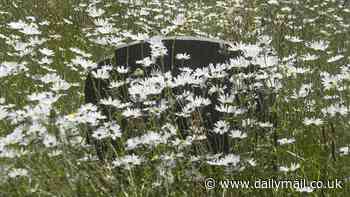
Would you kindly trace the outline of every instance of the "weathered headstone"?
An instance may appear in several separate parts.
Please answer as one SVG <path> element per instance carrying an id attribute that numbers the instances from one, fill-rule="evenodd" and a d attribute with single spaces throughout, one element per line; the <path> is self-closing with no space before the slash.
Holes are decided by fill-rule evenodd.
<path id="1" fill-rule="evenodd" d="M 167 54 L 155 60 L 155 65 L 164 73 L 169 71 L 174 75 L 181 73 L 181 68 L 188 67 L 192 69 L 207 67 L 210 63 L 214 64 L 227 62 L 232 58 L 236 58 L 241 55 L 241 51 L 229 51 L 230 43 L 220 40 L 190 37 L 170 37 L 160 39 L 167 50 Z M 138 61 L 148 57 L 152 56 L 152 51 L 150 43 L 146 41 L 139 41 L 124 45 L 117 47 L 115 53 L 115 57 L 100 62 L 98 66 L 100 68 L 104 65 L 123 66 L 127 67 L 130 73 L 135 73 L 141 66 Z M 109 80 L 96 79 L 90 72 L 86 81 L 85 94 L 86 103 L 91 103 L 98 104 L 101 98 L 106 98 L 110 95 L 109 90 Z M 203 121 L 204 125 L 208 130 L 212 129 L 216 121 L 220 120 L 223 114 L 215 109 L 215 105 L 219 102 L 213 96 L 208 94 L 208 90 L 202 91 L 203 87 L 196 87 L 192 89 L 196 94 L 201 94 L 210 99 L 212 103 L 210 107 L 206 107 L 200 115 Z M 227 135 L 217 135 L 206 132 L 209 142 L 209 146 L 214 147 L 219 147 L 213 149 L 219 152 L 228 150 Z M 180 130 L 185 136 L 190 123 L 185 117 L 177 117 L 176 122 Z M 189 60 L 183 60 L 176 58 L 176 54 L 185 54 L 191 55 Z M 111 113 L 106 109 L 102 109 L 103 113 L 110 119 L 112 119 Z M 97 144 L 98 153 L 101 159 L 104 150 Z M 144 75 L 148 76 L 151 69 L 145 69 Z M 177 87 L 172 90 L 176 92 L 182 91 Z M 121 126 L 126 125 L 128 120 L 126 118 Z M 181 106 L 177 104 L 178 111 L 181 111 Z M 88 134 L 88 141 L 92 141 Z M 230 86 L 225 89 L 230 90 Z"/>

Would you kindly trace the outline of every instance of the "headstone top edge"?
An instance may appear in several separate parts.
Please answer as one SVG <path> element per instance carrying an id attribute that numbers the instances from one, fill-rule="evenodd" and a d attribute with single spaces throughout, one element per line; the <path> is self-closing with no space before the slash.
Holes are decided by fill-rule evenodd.
<path id="1" fill-rule="evenodd" d="M 129 43 L 119 45 L 114 49 L 116 50 L 127 47 L 128 46 L 136 45 L 137 44 L 144 43 L 148 41 L 153 38 L 157 38 L 157 37 L 162 40 L 192 40 L 208 42 L 212 42 L 220 44 L 225 44 L 229 45 L 232 44 L 231 42 L 223 40 L 210 38 L 203 37 L 187 36 L 177 36 L 165 37 L 159 36 L 156 36 L 143 40 L 134 41 Z"/>

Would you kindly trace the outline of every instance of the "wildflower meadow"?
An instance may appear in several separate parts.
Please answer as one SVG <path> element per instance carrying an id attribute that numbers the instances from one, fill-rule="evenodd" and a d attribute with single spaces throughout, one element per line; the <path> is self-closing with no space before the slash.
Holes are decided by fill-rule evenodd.
<path id="1" fill-rule="evenodd" d="M 0 4 L 0 196 L 8 197 L 37 196 L 123 196 L 127 197 L 160 196 L 310 196 L 331 197 L 350 196 L 350 1 L 346 0 L 92 0 L 2 0 Z M 205 40 L 216 43 L 226 43 L 225 54 L 236 54 L 225 62 L 194 65 L 189 64 L 193 58 L 202 59 L 189 52 L 171 54 L 164 44 L 164 38 Z M 135 61 L 138 68 L 131 68 L 128 63 L 121 65 L 116 64 L 115 48 L 137 42 L 150 44 L 150 54 Z M 170 66 L 180 72 L 165 71 L 162 59 L 170 55 L 179 63 Z M 95 82 L 104 84 L 103 90 Z M 90 102 L 91 95 L 97 102 Z M 198 49 L 199 55 L 205 49 Z"/>

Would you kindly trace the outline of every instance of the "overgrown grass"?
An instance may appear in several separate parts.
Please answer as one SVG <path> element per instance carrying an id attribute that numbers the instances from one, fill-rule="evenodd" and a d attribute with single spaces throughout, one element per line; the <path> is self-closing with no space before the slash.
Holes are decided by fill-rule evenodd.
<path id="1" fill-rule="evenodd" d="M 341 1 L 330 0 L 286 1 L 262 0 L 232 1 L 183 1 L 179 0 L 99 1 L 47 1 L 30 0 L 26 1 L 1 1 L 0 7 L 0 196 L 300 196 L 346 196 L 350 194 L 349 124 L 350 34 L 350 7 Z M 162 122 L 156 114 L 160 109 L 159 105 L 152 106 L 150 122 L 142 122 L 143 116 L 135 119 L 135 114 L 125 115 L 126 107 L 115 110 L 113 125 L 105 126 L 104 121 L 94 106 L 85 104 L 83 90 L 87 73 L 101 60 L 113 54 L 114 47 L 121 44 L 158 35 L 175 36 L 186 35 L 210 37 L 230 41 L 235 44 L 231 50 L 241 50 L 245 52 L 240 66 L 237 62 L 225 67 L 226 77 L 217 77 L 211 69 L 211 78 L 205 83 L 208 92 L 212 87 L 231 83 L 237 88 L 228 94 L 237 99 L 220 105 L 234 107 L 234 112 L 225 114 L 223 120 L 228 127 L 227 135 L 239 131 L 248 136 L 229 137 L 229 153 L 215 154 L 208 146 L 208 140 L 195 139 L 220 130 L 219 126 L 212 128 L 203 128 L 203 122 L 188 119 L 193 128 L 186 131 L 189 135 L 185 137 L 174 120 L 178 116 L 171 110 L 164 110 Z M 342 188 L 309 189 L 283 188 L 256 189 L 250 188 L 216 188 L 211 190 L 205 187 L 205 180 L 210 176 L 218 181 L 226 179 L 255 181 L 260 180 L 340 180 Z M 87 128 L 93 125 L 102 130 L 107 137 L 96 141 L 107 144 L 111 158 L 104 161 L 98 160 L 95 146 L 86 143 Z M 128 97 L 118 98 L 122 104 L 131 104 L 129 108 L 138 109 L 140 104 L 132 99 L 132 85 L 128 84 Z M 260 69 L 242 75 L 242 67 L 245 61 L 251 64 L 260 65 Z M 263 92 L 264 102 L 257 114 L 257 90 Z M 123 81 L 130 75 L 118 73 L 110 79 Z M 158 95 L 146 95 L 148 100 L 170 99 L 173 95 L 164 98 Z M 111 141 L 113 128 L 116 136 L 116 141 Z M 245 113 L 238 113 L 238 109 L 247 109 Z M 123 120 L 127 120 L 126 127 L 121 127 Z M 194 107 L 200 112 L 204 107 Z M 137 146 L 133 147 L 135 140 L 139 140 Z M 199 133 L 195 128 L 204 130 Z M 220 94 L 216 93 L 218 101 Z"/>

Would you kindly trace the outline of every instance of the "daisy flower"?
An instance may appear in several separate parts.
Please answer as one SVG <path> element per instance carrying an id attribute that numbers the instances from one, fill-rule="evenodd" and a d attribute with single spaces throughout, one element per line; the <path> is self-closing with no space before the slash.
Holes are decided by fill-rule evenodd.
<path id="1" fill-rule="evenodd" d="M 346 106 L 338 104 L 332 104 L 332 105 L 326 108 L 321 109 L 322 113 L 325 115 L 329 114 L 332 118 L 333 117 L 337 114 L 339 114 L 345 116 L 348 112 L 348 108 Z"/>
<path id="2" fill-rule="evenodd" d="M 328 47 L 328 43 L 322 40 L 323 41 L 312 42 L 307 44 L 308 47 L 315 50 L 325 51 Z"/>
<path id="3" fill-rule="evenodd" d="M 123 111 L 122 115 L 125 117 L 131 117 L 136 118 L 142 116 L 141 110 L 137 108 L 127 108 L 127 109 Z"/>
<path id="4" fill-rule="evenodd" d="M 258 125 L 263 128 L 272 128 L 273 126 L 273 124 L 269 122 L 259 122 Z"/>
<path id="5" fill-rule="evenodd" d="M 155 61 L 152 61 L 150 57 L 147 57 L 141 60 L 136 61 L 136 64 L 140 64 L 144 67 L 148 67 L 152 65 L 154 62 Z"/>
<path id="6" fill-rule="evenodd" d="M 105 10 L 98 8 L 98 9 L 95 7 L 92 6 L 88 8 L 87 11 L 88 15 L 94 18 L 96 18 L 102 16 L 105 12 Z"/>
<path id="7" fill-rule="evenodd" d="M 133 166 L 135 165 L 139 165 L 145 160 L 139 156 L 132 154 L 133 155 L 128 155 L 121 157 L 117 157 L 112 163 L 113 167 L 123 167 L 127 169 L 129 169 Z"/>
<path id="8" fill-rule="evenodd" d="M 220 120 L 221 121 L 217 121 L 215 124 L 215 128 L 212 131 L 215 133 L 222 135 L 228 132 L 229 130 L 229 124 L 228 126 L 227 122 Z"/>
<path id="9" fill-rule="evenodd" d="M 100 69 L 95 70 L 97 71 L 92 71 L 93 76 L 96 78 L 104 79 L 108 79 L 110 76 L 110 70 L 112 70 L 112 67 L 110 66 L 106 66 L 108 65 L 104 66 Z"/>
<path id="10" fill-rule="evenodd" d="M 14 168 L 16 169 L 12 169 L 9 173 L 8 171 L 8 175 L 10 178 L 14 178 L 24 176 L 28 176 L 28 170 L 21 168 Z"/>
<path id="11" fill-rule="evenodd" d="M 236 108 L 232 106 L 224 104 L 222 104 L 218 105 L 220 106 L 216 105 L 215 109 L 220 112 L 225 113 L 235 113 Z"/>
<path id="12" fill-rule="evenodd" d="M 120 66 L 116 67 L 117 72 L 121 74 L 126 74 L 129 70 L 129 68 L 123 66 Z"/>
<path id="13" fill-rule="evenodd" d="M 24 26 L 21 30 L 18 30 L 24 34 L 29 35 L 37 35 L 41 34 L 41 33 L 36 26 L 36 25 L 31 24 L 29 25 Z"/>
<path id="14" fill-rule="evenodd" d="M 319 59 L 319 56 L 315 55 L 307 54 L 303 56 L 300 58 L 304 61 L 313 61 Z"/>
<path id="15" fill-rule="evenodd" d="M 285 36 L 285 39 L 289 41 L 295 43 L 299 43 L 304 41 L 299 38 L 294 36 Z"/>
<path id="16" fill-rule="evenodd" d="M 58 142 L 55 136 L 48 134 L 44 136 L 43 143 L 47 148 L 57 146 Z"/>
<path id="17" fill-rule="evenodd" d="M 289 138 L 291 139 L 285 138 L 281 138 L 283 139 L 278 139 L 277 141 L 280 145 L 291 144 L 295 142 L 295 138 Z"/>
<path id="18" fill-rule="evenodd" d="M 7 110 L 4 106 L 0 106 L 0 120 L 1 120 L 5 119 L 8 115 L 8 111 Z"/>
<path id="19" fill-rule="evenodd" d="M 350 151 L 350 148 L 347 146 L 339 148 L 339 152 L 340 152 L 342 156 L 345 155 L 349 155 Z"/>
<path id="20" fill-rule="evenodd" d="M 337 88 L 338 86 L 338 85 L 342 79 L 339 75 L 330 75 L 330 74 L 326 72 L 323 72 L 319 75 L 321 75 L 322 83 L 323 87 L 324 85 L 325 90 L 328 90 L 333 88 Z"/>
<path id="21" fill-rule="evenodd" d="M 256 160 L 255 160 L 251 158 L 252 159 L 248 159 L 247 161 L 250 165 L 254 167 L 254 166 L 258 165 L 257 164 Z"/>
<path id="22" fill-rule="evenodd" d="M 312 125 L 313 124 L 317 126 L 323 124 L 323 121 L 321 119 L 317 118 L 308 118 L 306 117 L 303 122 L 304 124 L 308 126 L 308 125 Z"/>
<path id="23" fill-rule="evenodd" d="M 237 130 L 232 130 L 231 132 L 230 130 L 229 136 L 232 138 L 237 138 L 242 139 L 247 137 L 247 134 L 242 132 L 243 131 Z"/>
<path id="24" fill-rule="evenodd" d="M 105 128 L 101 127 L 99 128 L 95 131 L 93 132 L 92 137 L 94 137 L 94 138 L 99 140 L 109 137 L 109 136 L 108 132 Z"/>
<path id="25" fill-rule="evenodd" d="M 240 161 L 240 156 L 238 155 L 232 154 L 230 154 L 220 159 L 215 159 L 211 161 L 207 161 L 207 163 L 211 165 L 226 166 L 237 166 L 237 165 Z"/>
<path id="26" fill-rule="evenodd" d="M 337 55 L 333 57 L 332 57 L 326 61 L 329 63 L 335 62 L 343 58 L 345 56 L 341 55 Z"/>
<path id="27" fill-rule="evenodd" d="M 178 54 L 176 55 L 176 59 L 182 60 L 186 60 L 190 59 L 190 55 L 186 54 L 188 53 L 184 53 L 182 54 Z"/>

